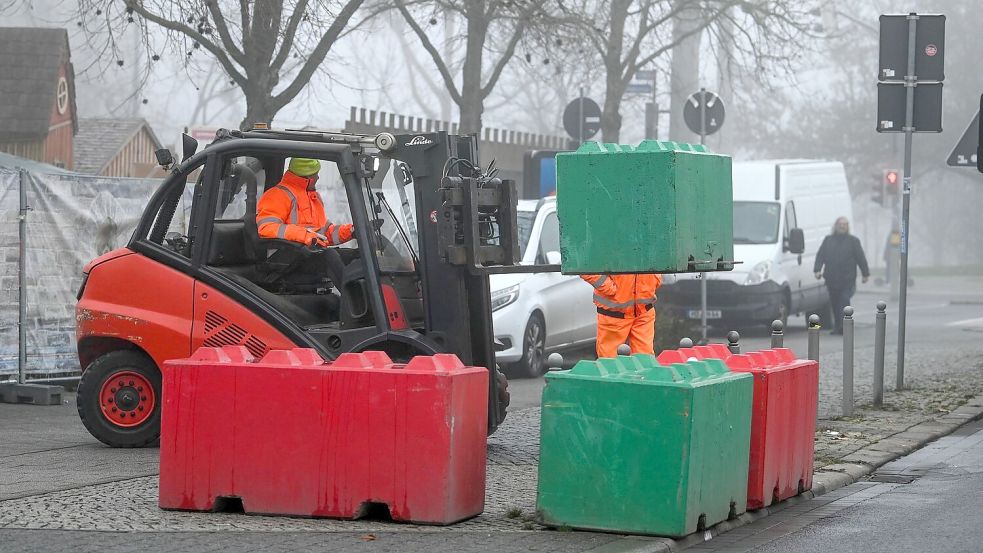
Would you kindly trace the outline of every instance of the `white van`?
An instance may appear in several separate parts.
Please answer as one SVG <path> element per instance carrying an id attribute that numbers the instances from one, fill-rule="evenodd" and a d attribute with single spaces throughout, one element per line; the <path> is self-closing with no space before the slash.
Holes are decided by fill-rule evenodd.
<path id="1" fill-rule="evenodd" d="M 709 325 L 730 328 L 755 324 L 770 324 L 775 318 L 787 322 L 788 315 L 817 313 L 828 318 L 829 300 L 823 281 L 815 279 L 813 267 L 818 248 L 838 217 L 844 216 L 852 220 L 852 204 L 842 163 L 810 160 L 775 160 L 734 163 L 733 168 L 734 221 L 734 256 L 739 263 L 733 271 L 707 273 L 708 304 L 707 315 Z M 671 309 L 675 315 L 693 319 L 700 319 L 700 283 L 696 274 L 679 274 L 673 283 L 665 282 L 659 292 L 659 307 Z"/>

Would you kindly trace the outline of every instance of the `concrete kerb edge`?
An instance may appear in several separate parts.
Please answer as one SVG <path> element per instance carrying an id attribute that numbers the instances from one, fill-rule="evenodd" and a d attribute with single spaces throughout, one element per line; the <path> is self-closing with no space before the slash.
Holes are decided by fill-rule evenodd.
<path id="1" fill-rule="evenodd" d="M 983 418 L 983 394 L 980 394 L 952 412 L 937 418 L 922 422 L 903 431 L 890 435 L 843 458 L 871 457 L 876 459 L 874 463 L 854 462 L 845 462 L 829 465 L 814 473 L 812 489 L 780 503 L 756 511 L 744 513 L 733 520 L 721 522 L 702 532 L 698 532 L 674 542 L 670 551 L 678 551 L 708 541 L 731 530 L 747 525 L 792 506 L 854 483 L 874 472 L 879 467 L 911 453 L 940 438 L 948 435 L 967 423 Z M 892 438 L 909 442 L 892 448 L 876 449 L 876 445 Z"/>

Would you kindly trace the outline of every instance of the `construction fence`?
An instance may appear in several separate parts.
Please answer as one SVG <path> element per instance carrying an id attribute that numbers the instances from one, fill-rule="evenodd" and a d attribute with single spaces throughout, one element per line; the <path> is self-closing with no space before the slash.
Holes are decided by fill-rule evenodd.
<path id="1" fill-rule="evenodd" d="M 18 373 L 20 363 L 28 377 L 78 374 L 79 366 L 76 351 L 74 308 L 85 264 L 102 254 L 126 244 L 151 196 L 159 184 L 160 180 L 103 177 L 74 174 L 38 164 L 30 167 L 0 164 L 0 355 L 0 379 Z"/>

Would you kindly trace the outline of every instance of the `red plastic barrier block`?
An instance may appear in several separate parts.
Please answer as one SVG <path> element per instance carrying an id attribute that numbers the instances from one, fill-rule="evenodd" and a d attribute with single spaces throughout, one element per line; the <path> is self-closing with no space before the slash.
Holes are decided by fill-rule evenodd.
<path id="1" fill-rule="evenodd" d="M 811 488 L 814 464 L 814 446 L 818 385 L 818 362 L 794 359 L 794 354 L 789 350 L 782 348 L 727 356 L 725 362 L 732 371 L 753 373 L 754 383 L 747 509 L 759 509 L 802 492 Z"/>
<path id="2" fill-rule="evenodd" d="M 304 350 L 268 355 L 258 362 L 203 347 L 189 359 L 164 363 L 159 505 L 165 509 L 214 510 L 221 498 L 240 498 L 245 512 L 256 513 L 357 519 L 378 503 L 387 505 L 393 520 L 446 525 L 478 514 L 484 509 L 488 373 L 484 368 L 464 367 L 454 355 L 414 358 L 408 365 L 394 365 L 384 353 L 345 354 L 329 365 Z"/>

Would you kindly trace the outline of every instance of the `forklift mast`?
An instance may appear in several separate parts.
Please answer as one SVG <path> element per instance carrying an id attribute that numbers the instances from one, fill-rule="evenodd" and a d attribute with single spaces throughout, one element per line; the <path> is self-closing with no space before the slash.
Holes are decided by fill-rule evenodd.
<path id="1" fill-rule="evenodd" d="M 450 264 L 442 247 L 441 229 L 448 229 L 441 223 L 445 216 L 445 196 L 442 184 L 444 170 L 451 160 L 462 159 L 477 166 L 477 148 L 473 137 L 453 136 L 444 132 L 410 135 L 397 135 L 395 150 L 389 155 L 409 164 L 413 177 L 419 240 L 420 271 L 424 296 L 426 335 L 449 351 L 456 352 L 465 364 L 489 367 L 495 367 L 489 283 L 488 275 L 472 275 L 466 266 Z M 449 170 L 449 175 L 460 176 L 459 164 Z"/>

